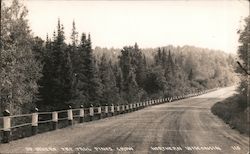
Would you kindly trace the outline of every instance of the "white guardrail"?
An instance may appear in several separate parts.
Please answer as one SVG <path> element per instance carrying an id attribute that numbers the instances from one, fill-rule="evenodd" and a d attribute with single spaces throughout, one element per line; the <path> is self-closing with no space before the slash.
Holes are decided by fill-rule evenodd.
<path id="1" fill-rule="evenodd" d="M 3 125 L 0 129 L 0 131 L 3 131 L 2 142 L 2 143 L 6 143 L 10 142 L 11 134 L 11 130 L 15 128 L 18 128 L 26 126 L 31 126 L 31 130 L 32 134 L 33 135 L 37 134 L 39 124 L 48 123 L 52 123 L 52 126 L 53 130 L 59 129 L 58 128 L 58 122 L 64 120 L 68 120 L 68 125 L 73 125 L 73 121 L 77 118 L 79 118 L 79 123 L 83 123 L 85 117 L 89 117 L 90 121 L 94 120 L 94 117 L 98 117 L 96 118 L 99 119 L 107 117 L 130 112 L 134 111 L 150 106 L 173 101 L 187 98 L 200 95 L 209 92 L 216 90 L 217 88 L 214 89 L 212 89 L 199 92 L 185 95 L 165 98 L 146 100 L 146 101 L 128 104 L 114 105 L 113 104 L 109 106 L 108 105 L 95 107 L 94 108 L 92 104 L 89 108 L 84 108 L 81 104 L 80 108 L 72 109 L 69 105 L 69 109 L 65 110 L 56 111 L 50 112 L 38 112 L 38 108 L 35 108 L 34 112 L 30 114 L 14 115 L 10 115 L 10 113 L 7 109 L 3 113 L 4 117 L 0 117 L 0 122 L 1 120 Z M 11 122 L 12 120 L 16 118 L 21 118 L 25 117 L 30 120 L 29 122 L 21 123 L 22 124 L 12 125 Z M 51 116 L 51 119 L 47 120 L 40 120 L 41 115 L 47 115 Z M 67 115 L 63 117 L 62 118 L 62 114 Z"/>

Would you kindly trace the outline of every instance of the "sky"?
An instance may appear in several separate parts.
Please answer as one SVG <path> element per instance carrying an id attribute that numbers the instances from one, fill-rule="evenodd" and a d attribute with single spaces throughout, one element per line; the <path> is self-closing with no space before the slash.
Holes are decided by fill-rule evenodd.
<path id="1" fill-rule="evenodd" d="M 121 48 L 127 45 L 133 45 L 136 41 L 141 48 L 165 46 L 171 44 L 176 46 L 191 45 L 213 49 L 217 49 L 232 53 L 236 53 L 238 42 L 238 37 L 237 30 L 243 27 L 243 20 L 249 13 L 249 6 L 248 1 L 232 0 L 225 1 L 221 0 L 215 1 L 204 0 L 168 1 L 95 1 L 51 0 L 22 0 L 30 12 L 28 16 L 30 26 L 34 34 L 39 36 L 45 39 L 47 33 L 52 38 L 53 31 L 56 30 L 58 17 L 65 28 L 66 37 L 69 42 L 73 19 L 75 22 L 78 33 L 90 33 L 92 38 L 93 46 Z"/>

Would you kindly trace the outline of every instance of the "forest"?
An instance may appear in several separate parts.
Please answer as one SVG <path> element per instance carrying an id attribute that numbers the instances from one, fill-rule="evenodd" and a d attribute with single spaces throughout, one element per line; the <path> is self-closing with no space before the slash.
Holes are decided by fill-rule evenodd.
<path id="1" fill-rule="evenodd" d="M 0 85 L 1 111 L 8 109 L 12 114 L 25 113 L 36 107 L 41 111 L 49 111 L 65 109 L 70 105 L 74 108 L 84 105 L 86 108 L 92 104 L 95 106 L 107 104 L 125 104 L 153 98 L 160 98 L 190 93 L 203 90 L 233 85 L 239 81 L 235 71 L 237 63 L 235 61 L 236 55 L 228 54 L 222 51 L 191 46 L 178 46 L 168 45 L 155 48 L 140 48 L 139 44 L 125 45 L 121 49 L 97 47 L 93 48 L 90 32 L 78 32 L 76 22 L 72 20 L 72 28 L 70 42 L 66 39 L 62 20 L 58 19 L 53 26 L 57 29 L 44 40 L 38 36 L 34 36 L 30 27 L 27 18 L 28 10 L 18 0 L 14 0 L 10 6 L 2 4 L 0 51 Z"/>

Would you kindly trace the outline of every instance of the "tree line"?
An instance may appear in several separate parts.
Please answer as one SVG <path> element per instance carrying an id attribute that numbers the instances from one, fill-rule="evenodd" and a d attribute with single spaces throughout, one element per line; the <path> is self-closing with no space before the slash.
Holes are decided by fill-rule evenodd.
<path id="1" fill-rule="evenodd" d="M 236 80 L 234 73 L 235 64 L 233 55 L 229 55 L 219 51 L 188 46 L 179 47 L 169 46 L 147 49 L 141 49 L 137 43 L 131 46 L 125 46 L 121 49 L 110 49 L 97 47 L 93 50 L 91 36 L 92 35 L 84 33 L 79 34 L 76 28 L 75 22 L 72 23 L 71 39 L 70 44 L 66 42 L 63 24 L 58 19 L 56 30 L 50 38 L 47 34 L 46 40 L 33 36 L 26 17 L 28 12 L 26 8 L 16 0 L 9 7 L 3 4 L 2 15 L 1 59 L 0 63 L 1 109 L 9 109 L 12 113 L 25 112 L 35 107 L 45 111 L 53 110 L 66 109 L 70 105 L 75 108 L 83 104 L 86 108 L 92 104 L 96 106 L 108 104 L 125 104 L 153 98 L 165 97 L 169 97 L 222 86 L 227 86 L 233 84 Z"/>

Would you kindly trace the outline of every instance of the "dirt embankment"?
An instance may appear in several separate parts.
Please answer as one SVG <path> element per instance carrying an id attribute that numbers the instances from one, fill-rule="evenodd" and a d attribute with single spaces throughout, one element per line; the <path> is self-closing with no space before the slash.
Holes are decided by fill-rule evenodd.
<path id="1" fill-rule="evenodd" d="M 217 102 L 211 109 L 212 113 L 216 115 L 220 118 L 233 129 L 235 129 L 239 131 L 241 133 L 248 135 L 250 135 L 250 117 L 249 119 L 250 113 L 250 107 L 249 107 L 245 109 L 240 108 L 238 104 L 239 104 L 240 99 L 238 95 L 234 95 L 234 96 L 228 98 L 220 102 Z"/>

